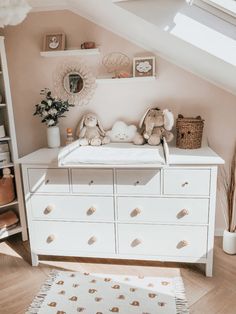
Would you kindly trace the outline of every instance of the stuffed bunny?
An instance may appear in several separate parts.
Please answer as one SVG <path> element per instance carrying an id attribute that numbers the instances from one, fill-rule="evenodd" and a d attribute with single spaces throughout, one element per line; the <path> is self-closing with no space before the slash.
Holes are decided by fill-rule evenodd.
<path id="1" fill-rule="evenodd" d="M 97 146 L 109 143 L 110 141 L 109 137 L 105 135 L 105 131 L 102 127 L 100 122 L 96 115 L 92 113 L 86 113 L 82 118 L 76 131 L 76 135 L 80 140 L 80 145 L 84 146 L 89 145 Z"/>
<path id="2" fill-rule="evenodd" d="M 146 142 L 151 145 L 155 146 L 160 144 L 161 140 L 165 137 L 166 141 L 169 142 L 173 139 L 173 135 L 170 131 L 174 124 L 174 118 L 172 112 L 167 109 L 161 110 L 158 108 L 149 108 L 144 115 L 139 125 L 140 129 L 140 133 L 137 134 L 134 139 L 134 144 L 138 145 L 142 145 Z"/>

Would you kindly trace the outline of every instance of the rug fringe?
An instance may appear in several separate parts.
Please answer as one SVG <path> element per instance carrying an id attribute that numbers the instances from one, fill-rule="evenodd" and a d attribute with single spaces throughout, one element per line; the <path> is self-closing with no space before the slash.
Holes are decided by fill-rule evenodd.
<path id="1" fill-rule="evenodd" d="M 47 296 L 47 292 L 51 289 L 51 287 L 56 279 L 59 273 L 57 270 L 52 270 L 48 276 L 47 280 L 44 283 L 40 289 L 39 293 L 37 294 L 29 307 L 25 313 L 26 314 L 35 314 L 39 313 L 41 306 L 44 301 L 46 296 Z"/>
<path id="2" fill-rule="evenodd" d="M 185 290 L 183 281 L 181 277 L 176 277 L 172 279 L 174 279 L 175 288 L 175 292 L 176 310 L 176 314 L 189 314 L 189 311 L 187 299 L 185 294 Z"/>

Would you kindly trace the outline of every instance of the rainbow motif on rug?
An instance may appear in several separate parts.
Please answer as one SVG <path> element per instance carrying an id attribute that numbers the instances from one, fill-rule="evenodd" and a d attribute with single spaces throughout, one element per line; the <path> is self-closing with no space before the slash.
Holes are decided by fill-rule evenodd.
<path id="1" fill-rule="evenodd" d="M 88 314 L 109 314 L 113 313 L 128 314 L 188 314 L 189 312 L 185 295 L 183 283 L 181 277 L 175 277 L 171 278 L 163 277 L 152 277 L 99 274 L 94 274 L 75 272 L 65 272 L 53 271 L 42 287 L 38 295 L 36 296 L 26 314 L 73 314 L 77 313 Z"/>

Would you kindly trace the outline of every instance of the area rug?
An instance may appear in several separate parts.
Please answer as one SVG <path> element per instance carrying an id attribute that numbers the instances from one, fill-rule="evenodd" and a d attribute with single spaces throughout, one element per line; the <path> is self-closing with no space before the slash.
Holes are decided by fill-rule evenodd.
<path id="1" fill-rule="evenodd" d="M 183 285 L 182 278 L 178 277 L 169 278 L 165 277 L 152 277 L 99 274 L 94 274 L 75 272 L 65 272 L 53 271 L 42 287 L 39 293 L 33 301 L 26 314 L 72 314 L 76 313 L 91 314 L 105 314 L 109 313 L 132 314 L 185 314 L 189 313 Z"/>

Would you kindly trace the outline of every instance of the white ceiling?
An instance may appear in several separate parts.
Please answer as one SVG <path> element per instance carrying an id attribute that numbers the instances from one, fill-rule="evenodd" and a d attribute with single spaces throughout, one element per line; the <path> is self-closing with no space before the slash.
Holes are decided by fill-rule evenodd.
<path id="1" fill-rule="evenodd" d="M 236 28 L 235 26 L 210 15 L 198 8 L 191 9 L 184 0 L 136 0 L 131 1 L 117 0 L 29 0 L 30 5 L 32 6 L 34 11 L 38 11 L 62 9 L 67 9 L 90 20 L 95 23 L 166 59 L 171 62 L 199 76 L 236 95 L 236 53 L 234 54 L 236 47 Z"/>

